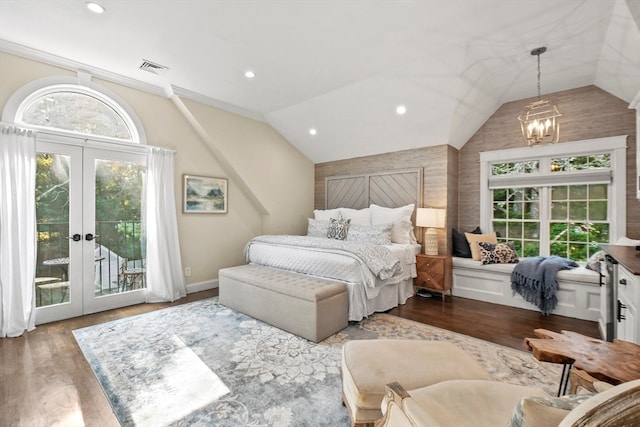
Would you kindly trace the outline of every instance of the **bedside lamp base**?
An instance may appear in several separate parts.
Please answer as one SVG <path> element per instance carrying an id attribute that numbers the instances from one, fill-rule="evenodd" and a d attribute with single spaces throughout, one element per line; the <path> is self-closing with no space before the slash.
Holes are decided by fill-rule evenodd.
<path id="1" fill-rule="evenodd" d="M 438 255 L 438 243 L 437 232 L 435 228 L 428 228 L 424 234 L 424 255 Z"/>

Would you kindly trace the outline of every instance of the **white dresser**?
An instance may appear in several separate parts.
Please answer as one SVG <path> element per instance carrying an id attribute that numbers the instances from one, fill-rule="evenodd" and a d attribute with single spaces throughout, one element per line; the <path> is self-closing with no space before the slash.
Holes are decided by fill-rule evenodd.
<path id="1" fill-rule="evenodd" d="M 632 342 L 640 344 L 640 302 L 640 252 L 632 246 L 602 245 L 602 247 L 613 260 L 617 270 L 613 275 L 612 292 L 607 292 L 609 301 L 605 303 L 608 307 L 608 311 L 602 314 L 601 325 L 606 324 L 608 318 L 613 322 L 614 338 Z M 606 336 L 608 340 L 612 337 Z"/>

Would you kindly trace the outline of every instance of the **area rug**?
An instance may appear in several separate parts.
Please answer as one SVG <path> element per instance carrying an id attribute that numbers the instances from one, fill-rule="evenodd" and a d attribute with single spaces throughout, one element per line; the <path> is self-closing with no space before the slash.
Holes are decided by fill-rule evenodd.
<path id="1" fill-rule="evenodd" d="M 511 349 L 466 336 L 383 313 L 370 316 L 318 344 L 310 342 L 220 305 L 216 297 L 76 330 L 74 336 L 105 392 L 122 426 L 350 426 L 349 416 L 341 401 L 340 363 L 342 345 L 349 340 L 380 338 L 424 339 L 452 342 L 474 356 L 496 380 L 540 387 L 554 395 L 561 370 L 558 365 L 539 362 L 528 353 Z"/>

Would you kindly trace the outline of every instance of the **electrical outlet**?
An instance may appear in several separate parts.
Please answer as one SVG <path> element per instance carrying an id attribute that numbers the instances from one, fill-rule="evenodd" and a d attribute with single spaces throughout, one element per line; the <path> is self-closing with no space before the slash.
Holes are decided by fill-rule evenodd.
<path id="1" fill-rule="evenodd" d="M 190 277 L 191 275 L 191 267 L 188 266 L 184 268 L 184 273 L 185 277 Z"/>

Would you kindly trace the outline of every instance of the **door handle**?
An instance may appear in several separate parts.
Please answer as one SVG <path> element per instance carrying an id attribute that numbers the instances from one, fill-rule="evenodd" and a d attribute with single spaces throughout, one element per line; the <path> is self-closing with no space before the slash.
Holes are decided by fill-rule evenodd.
<path id="1" fill-rule="evenodd" d="M 626 319 L 626 317 L 623 313 L 622 315 L 622 310 L 627 308 L 628 307 L 619 300 L 617 302 L 618 307 L 618 311 L 617 318 L 618 322 L 622 322 L 621 321 Z"/>
<path id="2" fill-rule="evenodd" d="M 76 241 L 76 242 L 81 240 L 82 238 L 83 237 L 79 234 L 77 233 L 73 235 L 74 236 L 68 237 L 68 238 L 74 241 Z"/>
<path id="3" fill-rule="evenodd" d="M 92 235 L 94 234 L 88 233 L 85 236 L 85 240 L 90 241 L 94 240 L 95 237 L 99 237 L 97 236 Z"/>

